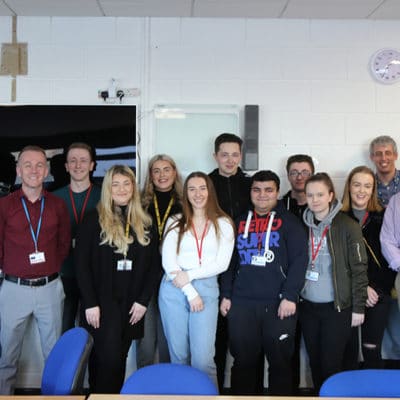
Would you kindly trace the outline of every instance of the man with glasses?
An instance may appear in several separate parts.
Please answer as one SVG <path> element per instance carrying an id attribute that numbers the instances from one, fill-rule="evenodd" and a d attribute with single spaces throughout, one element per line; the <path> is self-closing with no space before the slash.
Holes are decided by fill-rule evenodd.
<path id="1" fill-rule="evenodd" d="M 61 274 L 65 295 L 62 330 L 63 332 L 75 326 L 75 319 L 76 319 L 80 296 L 75 274 L 73 255 L 72 251 L 75 244 L 75 238 L 78 226 L 87 212 L 95 207 L 99 201 L 101 192 L 100 188 L 92 184 L 90 180 L 90 175 L 94 168 L 95 163 L 94 159 L 93 150 L 88 144 L 77 142 L 72 144 L 67 148 L 65 168 L 70 177 L 70 184 L 54 191 L 53 193 L 64 200 L 68 208 L 71 226 L 71 235 L 72 237 L 70 254 L 64 262 L 61 269 Z"/>
<path id="2" fill-rule="evenodd" d="M 289 157 L 286 164 L 287 175 L 291 188 L 283 197 L 283 202 L 286 209 L 294 214 L 303 224 L 305 227 L 303 220 L 303 213 L 307 206 L 305 190 L 305 184 L 309 177 L 314 174 L 315 170 L 313 160 L 309 155 L 301 154 L 296 154 Z M 297 323 L 295 342 L 295 347 L 292 360 L 292 370 L 294 393 L 298 390 L 300 382 L 300 360 L 301 334 L 301 328 L 299 323 Z"/>
<path id="3" fill-rule="evenodd" d="M 230 336 L 230 349 L 234 362 L 231 373 L 231 390 L 233 395 L 262 395 L 258 383 L 259 369 L 263 367 L 259 362 L 260 355 L 268 357 L 268 394 L 273 395 L 292 395 L 292 361 L 297 315 L 297 305 L 299 293 L 303 286 L 308 259 L 307 234 L 298 219 L 286 209 L 282 201 L 278 201 L 280 182 L 279 177 L 273 172 L 264 170 L 256 173 L 251 179 L 251 207 L 236 220 L 237 233 L 235 249 L 229 269 L 221 276 L 221 296 L 220 311 L 222 315 L 227 316 Z"/>
<path id="4" fill-rule="evenodd" d="M 283 197 L 283 199 L 286 209 L 290 211 L 302 220 L 302 215 L 307 205 L 305 191 L 305 184 L 308 178 L 313 175 L 315 170 L 313 161 L 310 156 L 302 154 L 295 154 L 288 158 L 286 166 L 287 175 L 291 188 Z"/>

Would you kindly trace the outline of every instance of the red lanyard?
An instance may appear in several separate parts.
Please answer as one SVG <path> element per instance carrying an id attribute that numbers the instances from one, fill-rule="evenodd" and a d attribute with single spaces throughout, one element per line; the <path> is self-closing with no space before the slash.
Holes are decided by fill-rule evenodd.
<path id="1" fill-rule="evenodd" d="M 259 230 L 261 223 L 261 222 L 257 217 L 256 211 L 254 211 L 254 218 L 256 227 L 257 243 L 258 252 L 260 255 L 262 244 L 262 238 L 264 231 L 265 227 L 266 229 L 268 218 L 270 217 L 270 213 L 266 216 L 264 225 L 263 230 L 262 229 L 260 234 Z M 257 222 L 260 221 L 260 224 Z"/>
<path id="2" fill-rule="evenodd" d="M 201 266 L 202 260 L 202 256 L 203 244 L 204 240 L 207 230 L 209 222 L 207 219 L 201 238 L 200 243 L 200 245 L 197 235 L 194 225 L 192 226 L 195 238 L 198 256 L 199 261 L 199 265 Z"/>
<path id="3" fill-rule="evenodd" d="M 365 224 L 367 220 L 369 215 L 368 211 L 366 211 L 361 223 L 361 227 L 364 227 L 364 223 Z"/>
<path id="4" fill-rule="evenodd" d="M 314 251 L 314 237 L 312 228 L 310 228 L 311 244 L 311 264 L 312 268 L 314 267 L 314 263 L 317 257 L 322 245 L 323 240 L 327 233 L 329 229 L 329 226 L 326 226 L 322 233 L 321 238 Z"/>
<path id="5" fill-rule="evenodd" d="M 75 220 L 78 225 L 82 221 L 87 204 L 92 188 L 92 184 L 91 183 L 87 191 L 84 201 L 81 211 L 79 219 L 78 221 L 78 217 L 75 202 L 71 188 L 70 186 L 69 188 L 69 192 L 72 208 Z"/>

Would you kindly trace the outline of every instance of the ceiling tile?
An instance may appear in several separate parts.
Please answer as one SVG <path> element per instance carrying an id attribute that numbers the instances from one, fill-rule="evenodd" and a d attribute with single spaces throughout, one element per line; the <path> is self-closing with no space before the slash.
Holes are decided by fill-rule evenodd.
<path id="1" fill-rule="evenodd" d="M 106 16 L 111 16 L 142 17 L 146 16 L 161 17 L 191 17 L 191 0 L 137 0 L 139 1 L 131 0 L 99 0 L 102 8 Z"/>
<path id="2" fill-rule="evenodd" d="M 249 0 L 245 1 L 241 0 L 195 0 L 194 5 L 194 17 L 244 17 L 275 18 L 279 17 L 287 2 L 287 0 L 271 0 L 267 1 L 263 0 Z"/>
<path id="3" fill-rule="evenodd" d="M 101 10 L 98 6 L 96 0 L 6 0 L 7 4 L 20 16 L 103 16 Z"/>
<path id="4" fill-rule="evenodd" d="M 376 9 L 376 11 L 371 14 L 370 18 L 375 19 L 400 19 L 400 4 L 399 0 L 386 0 L 381 6 Z"/>
<path id="5" fill-rule="evenodd" d="M 338 19 L 350 19 L 367 18 L 382 1 L 380 0 L 316 0 L 290 0 L 285 11 L 282 15 L 283 18 L 300 18 L 317 19 L 321 18 Z"/>
<path id="6" fill-rule="evenodd" d="M 10 16 L 14 15 L 12 11 L 12 10 L 5 5 L 1 0 L 0 2 L 0 16 Z"/>
<path id="7" fill-rule="evenodd" d="M 59 16 L 72 17 L 76 16 L 89 17 L 106 16 L 129 17 L 191 17 L 264 18 L 327 19 L 400 19 L 400 0 L 263 0 L 0 0 L 0 16 L 12 16 L 14 11 L 18 16 Z"/>

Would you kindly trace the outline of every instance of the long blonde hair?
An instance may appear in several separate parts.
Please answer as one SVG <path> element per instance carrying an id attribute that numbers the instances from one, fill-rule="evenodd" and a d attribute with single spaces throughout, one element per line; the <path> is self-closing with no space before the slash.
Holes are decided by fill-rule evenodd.
<path id="1" fill-rule="evenodd" d="M 115 174 L 119 174 L 128 177 L 131 181 L 133 185 L 133 194 L 127 206 L 128 213 L 127 218 L 138 242 L 144 246 L 148 245 L 150 241 L 149 233 L 152 222 L 150 216 L 143 211 L 140 201 L 140 197 L 137 190 L 136 185 L 135 174 L 128 166 L 122 165 L 113 165 L 106 173 L 103 181 L 100 201 L 97 206 L 101 231 L 100 235 L 101 245 L 106 244 L 116 248 L 115 253 L 127 254 L 129 244 L 133 243 L 134 239 L 131 235 L 126 239 L 124 226 L 120 210 L 115 205 L 112 198 L 112 180 Z"/>
<path id="2" fill-rule="evenodd" d="M 373 179 L 373 188 L 371 196 L 367 204 L 367 211 L 371 212 L 374 211 L 381 211 L 383 209 L 379 203 L 377 191 L 377 184 L 375 175 L 373 171 L 368 167 L 363 165 L 354 168 L 349 174 L 346 181 L 343 193 L 342 202 L 342 211 L 348 212 L 352 207 L 352 202 L 351 198 L 350 191 L 351 182 L 355 174 L 362 173 L 370 175 Z"/>
<path id="3" fill-rule="evenodd" d="M 142 193 L 142 205 L 146 211 L 153 200 L 154 192 L 154 184 L 151 178 L 152 170 L 153 166 L 156 161 L 165 161 L 169 163 L 176 173 L 175 178 L 173 186 L 173 194 L 176 203 L 182 203 L 182 196 L 183 188 L 182 179 L 175 162 L 171 157 L 165 154 L 157 154 L 149 160 L 147 173 L 144 186 Z"/>

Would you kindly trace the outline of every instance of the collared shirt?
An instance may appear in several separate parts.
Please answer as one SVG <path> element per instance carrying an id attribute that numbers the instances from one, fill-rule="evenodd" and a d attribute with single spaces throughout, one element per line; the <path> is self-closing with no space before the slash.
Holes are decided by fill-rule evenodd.
<path id="1" fill-rule="evenodd" d="M 395 174 L 392 180 L 386 185 L 380 181 L 377 175 L 376 174 L 377 186 L 378 198 L 381 205 L 385 208 L 386 208 L 388 204 L 390 199 L 392 196 L 400 191 L 400 170 L 396 170 Z"/>
<path id="2" fill-rule="evenodd" d="M 40 217 L 41 203 L 40 199 L 33 203 L 29 201 L 20 189 L 0 199 L 0 265 L 4 273 L 23 278 L 34 278 L 47 276 L 60 271 L 61 264 L 69 252 L 71 240 L 70 233 L 70 225 L 68 211 L 65 202 L 47 191 L 42 192 L 45 200 L 41 225 L 38 240 L 38 251 L 44 252 L 45 262 L 32 265 L 29 260 L 29 255 L 35 252 L 35 247 L 30 228 L 22 203 L 22 197 L 24 197 L 32 224 L 33 230 L 36 234 L 38 222 Z"/>

